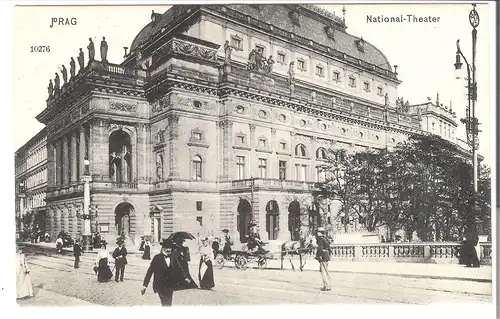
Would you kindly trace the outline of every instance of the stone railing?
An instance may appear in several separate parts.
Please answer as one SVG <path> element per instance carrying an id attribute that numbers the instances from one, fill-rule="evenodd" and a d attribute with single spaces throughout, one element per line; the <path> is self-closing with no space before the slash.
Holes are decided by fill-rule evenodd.
<path id="1" fill-rule="evenodd" d="M 461 243 L 455 242 L 427 242 L 425 243 L 390 243 L 368 244 L 336 244 L 332 245 L 332 260 L 339 260 L 344 259 L 356 261 L 404 262 L 439 263 L 460 263 L 460 253 Z M 492 244 L 489 242 L 479 243 L 480 249 L 480 261 L 484 264 L 491 264 L 492 256 Z"/>
<path id="2" fill-rule="evenodd" d="M 138 187 L 137 182 L 112 182 L 110 183 L 112 188 L 122 188 L 131 189 L 135 189 Z"/>
<path id="3" fill-rule="evenodd" d="M 283 189 L 302 190 L 309 191 L 315 189 L 315 183 L 313 182 L 294 181 L 290 180 L 284 180 L 267 178 L 265 179 L 257 178 L 253 180 L 253 186 L 255 187 L 269 189 Z M 232 180 L 231 185 L 232 189 L 246 189 L 251 187 L 252 183 L 252 179 L 245 179 L 241 180 Z"/>

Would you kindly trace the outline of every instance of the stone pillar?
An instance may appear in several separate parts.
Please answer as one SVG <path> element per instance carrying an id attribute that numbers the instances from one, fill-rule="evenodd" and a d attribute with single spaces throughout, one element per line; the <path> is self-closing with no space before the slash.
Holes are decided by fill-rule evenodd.
<path id="1" fill-rule="evenodd" d="M 71 133 L 71 182 L 73 183 L 77 182 L 77 143 L 76 132 Z"/>
<path id="2" fill-rule="evenodd" d="M 255 178 L 259 177 L 256 167 L 258 166 L 256 158 L 256 154 L 255 149 L 257 145 L 255 138 L 255 133 L 256 125 L 252 124 L 249 124 L 250 135 L 250 139 L 249 144 L 252 149 L 249 155 L 249 164 L 248 162 L 249 169 L 249 173 L 248 178 L 249 178 L 253 176 Z"/>
<path id="3" fill-rule="evenodd" d="M 278 156 L 275 152 L 279 151 L 279 146 L 277 142 L 276 133 L 276 129 L 271 127 L 271 131 L 270 148 L 272 152 L 273 153 L 269 156 L 268 171 L 268 176 L 269 178 L 278 179 L 279 175 L 278 160 Z"/>
<path id="4" fill-rule="evenodd" d="M 61 154 L 62 150 L 61 145 L 61 140 L 57 140 L 55 143 L 55 168 L 56 184 L 57 186 L 61 186 L 62 182 L 62 165 L 61 158 L 62 158 Z"/>
<path id="5" fill-rule="evenodd" d="M 53 187 L 57 185 L 56 174 L 57 169 L 56 158 L 56 147 L 55 145 L 52 141 L 51 143 L 47 143 L 47 183 L 48 187 Z"/>
<path id="6" fill-rule="evenodd" d="M 80 134 L 79 141 L 79 175 L 78 177 L 80 181 L 82 177 L 84 172 L 84 162 L 86 154 L 86 140 L 85 127 L 81 126 L 79 130 Z"/>
<path id="7" fill-rule="evenodd" d="M 69 233 L 69 210 L 68 205 L 64 205 L 62 208 L 62 225 L 63 231 Z"/>
<path id="8" fill-rule="evenodd" d="M 134 167 L 137 167 L 137 177 L 139 182 L 147 183 L 148 173 L 147 175 L 148 169 L 148 157 L 151 154 L 147 152 L 147 127 L 144 123 L 136 126 L 137 136 L 136 143 L 137 163 Z"/>
<path id="9" fill-rule="evenodd" d="M 283 205 L 279 206 L 280 210 L 279 215 L 279 225 L 278 238 L 276 238 L 280 241 L 285 241 L 290 240 L 290 232 L 288 228 L 288 213 L 289 215 L 287 204 L 286 206 L 283 202 Z"/>
<path id="10" fill-rule="evenodd" d="M 310 163 L 309 168 L 309 172 L 307 172 L 308 176 L 306 176 L 306 182 L 316 182 L 317 176 L 316 178 L 317 172 L 316 174 L 317 171 L 315 163 L 316 159 L 316 152 L 319 146 L 318 144 L 317 137 L 312 136 L 314 137 L 311 137 L 311 147 L 310 156 L 309 156 L 311 160 L 308 162 Z"/>
<path id="11" fill-rule="evenodd" d="M 170 121 L 169 141 L 168 145 L 169 149 L 170 171 L 170 177 L 175 178 L 179 177 L 178 164 L 178 154 L 177 150 L 179 146 L 178 144 L 179 130 L 179 115 L 175 114 L 172 114 L 169 119 Z"/>
<path id="12" fill-rule="evenodd" d="M 109 138 L 107 133 L 108 121 L 100 119 L 91 123 L 90 130 L 90 139 L 88 145 L 89 154 L 90 166 L 90 171 L 91 175 L 95 177 L 99 180 L 107 180 L 109 176 Z"/>
<path id="13" fill-rule="evenodd" d="M 222 158 L 222 162 L 221 177 L 222 180 L 229 180 L 234 178 L 233 174 L 234 174 L 233 166 L 234 160 L 232 145 L 233 147 L 233 122 L 229 120 L 225 119 L 220 121 L 219 125 L 221 128 L 220 135 L 222 140 L 220 152 L 220 158 Z"/>
<path id="14" fill-rule="evenodd" d="M 58 204 L 57 206 L 54 207 L 55 211 L 55 215 L 54 213 L 55 219 L 55 223 L 54 231 L 55 229 L 55 233 L 56 237 L 57 235 L 61 230 L 61 209 Z"/>
<path id="15" fill-rule="evenodd" d="M 63 170 L 62 175 L 63 173 L 62 179 L 63 185 L 67 185 L 69 182 L 69 174 L 70 170 L 69 165 L 68 146 L 68 139 L 65 135 L 62 139 L 62 144 L 63 164 Z"/>

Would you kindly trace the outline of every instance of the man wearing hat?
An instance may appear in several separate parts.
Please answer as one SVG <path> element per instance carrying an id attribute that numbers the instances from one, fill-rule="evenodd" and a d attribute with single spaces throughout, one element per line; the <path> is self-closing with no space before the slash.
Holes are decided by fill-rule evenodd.
<path id="1" fill-rule="evenodd" d="M 124 241 L 122 237 L 119 237 L 116 242 L 118 246 L 114 251 L 112 255 L 112 256 L 115 260 L 115 281 L 118 282 L 118 277 L 123 283 L 123 281 L 125 266 L 127 264 L 127 260 L 126 255 L 127 255 L 127 251 L 124 245 Z"/>
<path id="2" fill-rule="evenodd" d="M 262 246 L 263 244 L 257 229 L 257 225 L 255 223 L 251 223 L 249 226 L 250 231 L 249 233 L 247 246 L 250 251 L 256 247 L 258 247 L 259 252 L 264 250 Z"/>
<path id="3" fill-rule="evenodd" d="M 331 278 L 328 271 L 328 266 L 330 259 L 331 248 L 329 239 L 325 235 L 325 228 L 320 226 L 317 230 L 316 243 L 317 241 L 317 249 L 316 258 L 320 265 L 320 271 L 322 278 L 323 282 L 323 286 L 322 291 L 331 291 Z"/>
<path id="4" fill-rule="evenodd" d="M 73 253 L 75 258 L 74 265 L 74 269 L 79 268 L 80 257 L 83 251 L 80 245 L 80 240 L 78 239 L 77 238 L 73 247 Z"/>
<path id="5" fill-rule="evenodd" d="M 158 294 L 162 306 L 172 306 L 173 292 L 180 284 L 181 279 L 187 282 L 190 280 L 183 273 L 182 267 L 179 263 L 179 260 L 172 255 L 172 251 L 175 246 L 171 240 L 164 240 L 162 244 L 162 248 L 160 253 L 154 256 L 148 269 L 143 282 L 143 286 L 141 290 L 141 294 L 144 295 L 151 279 L 151 278 L 154 273 L 153 287 L 153 291 Z"/>
<path id="6" fill-rule="evenodd" d="M 226 258 L 230 255 L 232 250 L 231 247 L 233 243 L 232 240 L 231 236 L 229 234 L 229 230 L 227 229 L 223 229 L 222 231 L 224 234 L 224 244 L 222 252 L 223 254 Z"/>

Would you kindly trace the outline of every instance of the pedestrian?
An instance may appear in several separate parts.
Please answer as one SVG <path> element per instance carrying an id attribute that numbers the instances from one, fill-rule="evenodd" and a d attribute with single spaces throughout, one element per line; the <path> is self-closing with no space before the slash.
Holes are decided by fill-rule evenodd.
<path id="1" fill-rule="evenodd" d="M 77 238 L 73 247 L 73 253 L 75 258 L 74 265 L 74 269 L 79 268 L 80 257 L 83 251 L 81 245 L 80 247 L 80 242 Z"/>
<path id="2" fill-rule="evenodd" d="M 182 281 L 188 283 L 189 283 L 189 279 L 183 273 L 182 267 L 179 261 L 172 252 L 175 247 L 172 241 L 168 240 L 164 240 L 161 246 L 161 252 L 153 257 L 150 264 L 142 285 L 141 294 L 144 295 L 151 279 L 154 273 L 153 286 L 153 291 L 158 294 L 162 307 L 170 307 L 172 304 L 172 298 L 175 290 L 180 286 Z"/>
<path id="3" fill-rule="evenodd" d="M 201 239 L 201 245 L 199 248 L 200 257 L 199 272 L 198 276 L 199 280 L 200 288 L 205 290 L 209 290 L 215 286 L 214 281 L 213 269 L 213 265 L 214 255 L 212 250 L 208 244 L 208 239 L 209 238 L 205 237 Z"/>
<path id="4" fill-rule="evenodd" d="M 466 267 L 470 267 L 479 268 L 480 264 L 475 247 L 478 244 L 479 240 L 475 227 L 471 226 L 472 227 L 468 227 L 464 235 L 464 239 L 462 245 L 462 253 L 464 262 Z"/>
<path id="5" fill-rule="evenodd" d="M 98 252 L 94 265 L 94 270 L 96 273 L 98 282 L 105 282 L 110 281 L 113 275 L 111 270 L 110 269 L 109 265 L 109 261 L 111 258 L 108 251 L 105 248 L 101 247 Z"/>
<path id="6" fill-rule="evenodd" d="M 212 248 L 214 257 L 216 257 L 218 255 L 220 246 L 219 242 L 219 238 L 216 237 L 214 241 L 212 243 Z"/>
<path id="7" fill-rule="evenodd" d="M 115 280 L 117 283 L 119 278 L 121 282 L 123 282 L 125 266 L 127 263 L 127 250 L 124 245 L 124 241 L 122 237 L 120 237 L 116 242 L 118 246 L 114 251 L 112 255 L 112 256 L 115 260 Z"/>
<path id="8" fill-rule="evenodd" d="M 189 269 L 190 255 L 189 248 L 182 245 L 186 240 L 179 238 L 174 241 L 174 246 L 172 254 L 175 258 L 179 260 L 180 265 L 182 268 L 185 279 L 190 279 L 180 283 L 182 283 L 182 287 L 179 287 L 183 289 L 197 288 L 197 286 L 190 274 Z"/>
<path id="9" fill-rule="evenodd" d="M 62 235 L 58 235 L 57 239 L 56 240 L 56 245 L 57 253 L 61 254 L 63 249 L 64 243 L 64 242 L 61 236 Z"/>
<path id="10" fill-rule="evenodd" d="M 317 230 L 317 235 L 316 239 L 317 247 L 316 258 L 320 265 L 320 271 L 322 278 L 323 282 L 323 286 L 322 291 L 331 291 L 331 279 L 330 275 L 328 271 L 328 265 L 330 260 L 330 256 L 331 250 L 330 242 L 326 236 L 324 235 L 325 231 L 325 227 L 319 227 Z"/>
<path id="11" fill-rule="evenodd" d="M 17 299 L 33 297 L 34 296 L 32 283 L 29 269 L 22 248 L 17 248 L 16 258 L 17 262 L 16 267 L 16 287 Z"/>
<path id="12" fill-rule="evenodd" d="M 146 239 L 146 240 L 143 247 L 143 254 L 142 259 L 146 260 L 150 260 L 151 259 L 150 255 L 151 251 L 151 245 L 148 239 Z"/>
<path id="13" fill-rule="evenodd" d="M 141 236 L 141 240 L 140 244 L 139 251 L 144 251 L 145 240 L 145 236 Z"/>
<path id="14" fill-rule="evenodd" d="M 231 253 L 232 250 L 231 247 L 233 244 L 233 242 L 231 237 L 229 234 L 229 230 L 227 229 L 223 229 L 224 237 L 223 255 L 227 258 Z"/>

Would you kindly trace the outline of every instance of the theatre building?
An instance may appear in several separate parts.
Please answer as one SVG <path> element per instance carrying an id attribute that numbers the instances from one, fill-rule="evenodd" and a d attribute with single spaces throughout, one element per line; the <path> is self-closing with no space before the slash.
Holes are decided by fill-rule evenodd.
<path id="1" fill-rule="evenodd" d="M 318 167 L 324 159 L 326 148 L 346 149 L 350 152 L 393 147 L 411 134 L 421 132 L 422 112 L 397 99 L 397 88 L 400 82 L 395 71 L 381 51 L 362 38 L 347 33 L 345 19 L 311 5 L 229 5 L 175 5 L 163 14 L 153 12 L 145 27 L 135 37 L 121 65 L 85 58 L 85 66 L 47 100 L 47 108 L 36 117 L 46 125 L 47 165 L 46 228 L 53 235 L 62 230 L 78 235 L 81 230 L 84 160 L 88 158 L 91 177 L 91 205 L 96 208 L 91 227 L 112 241 L 122 231 L 135 244 L 142 235 L 151 235 L 155 242 L 176 230 L 185 230 L 195 234 L 221 236 L 221 230 L 226 228 L 244 243 L 249 221 L 256 221 L 263 239 L 283 241 L 297 238 L 300 232 L 330 223 L 335 224 L 340 205 L 334 201 L 321 203 L 315 201 L 310 192 L 323 177 Z M 443 108 L 443 112 L 454 123 L 453 113 Z M 110 37 L 110 50 L 117 50 Z M 446 128 L 455 130 L 456 124 Z M 361 227 L 354 222 L 353 229 Z"/>

